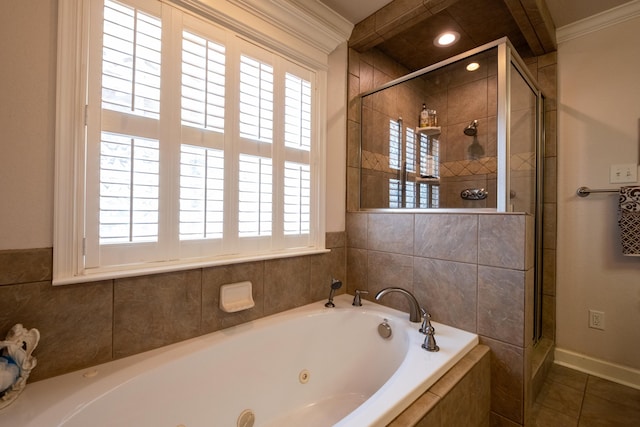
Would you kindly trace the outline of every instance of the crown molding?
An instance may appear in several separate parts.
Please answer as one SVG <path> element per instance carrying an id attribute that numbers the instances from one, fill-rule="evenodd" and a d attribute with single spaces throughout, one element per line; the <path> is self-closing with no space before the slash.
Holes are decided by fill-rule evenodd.
<path id="1" fill-rule="evenodd" d="M 294 45 L 302 43 L 328 56 L 339 45 L 347 41 L 353 28 L 351 23 L 323 4 L 318 0 L 269 0 L 170 0 L 200 14 L 223 23 L 240 33 L 263 41 L 267 44 L 288 45 L 293 49 L 301 50 Z"/>
<path id="2" fill-rule="evenodd" d="M 556 30 L 556 37 L 558 44 L 580 37 L 623 22 L 634 18 L 640 16 L 640 0 L 635 0 L 619 6 L 573 23 L 561 27 Z"/>
<path id="3" fill-rule="evenodd" d="M 288 10 L 293 20 L 289 20 L 285 23 L 287 28 L 295 28 L 296 32 L 303 34 L 309 33 L 311 29 L 320 32 L 329 40 L 334 40 L 328 43 L 329 52 L 333 51 L 338 45 L 348 40 L 355 25 L 334 11 L 318 0 L 279 0 L 268 2 L 261 0 L 243 0 L 244 2 L 251 3 L 257 6 L 263 7 L 269 4 L 274 4 L 281 10 Z M 271 19 L 275 19 L 273 15 L 269 15 Z M 277 16 L 282 16 L 276 11 Z"/>

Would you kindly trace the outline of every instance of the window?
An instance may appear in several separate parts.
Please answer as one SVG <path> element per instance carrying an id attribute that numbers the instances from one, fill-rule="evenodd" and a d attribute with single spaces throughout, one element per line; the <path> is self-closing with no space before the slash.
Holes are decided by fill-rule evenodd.
<path id="1" fill-rule="evenodd" d="M 182 144 L 180 158 L 180 201 L 179 234 L 180 240 L 199 239 L 219 239 L 223 238 L 224 214 L 224 160 L 223 151 L 201 147 Z"/>
<path id="2" fill-rule="evenodd" d="M 317 122 L 320 100 L 317 94 L 318 70 L 250 41 L 232 31 L 165 2 L 154 0 L 73 0 L 90 6 L 91 25 L 84 26 L 90 52 L 100 52 L 88 57 L 85 81 L 75 82 L 77 87 L 86 87 L 86 118 L 72 130 L 78 139 L 75 175 L 73 181 L 79 197 L 71 210 L 78 220 L 71 223 L 75 246 L 66 263 L 66 276 L 108 277 L 131 274 L 144 270 L 216 263 L 324 251 L 324 232 L 320 215 L 322 171 L 318 167 L 322 144 Z"/>
<path id="3" fill-rule="evenodd" d="M 400 170 L 401 168 L 403 154 L 402 152 L 401 129 L 401 121 L 390 120 L 389 125 L 389 168 L 391 169 Z"/>
<path id="4" fill-rule="evenodd" d="M 392 177 L 389 181 L 389 208 L 399 208 L 403 207 L 402 200 L 402 196 L 401 181 Z"/>
<path id="5" fill-rule="evenodd" d="M 427 135 L 421 132 L 417 134 L 413 129 L 405 128 L 402 132 L 402 120 L 389 120 L 389 169 L 398 171 L 398 178 L 389 178 L 389 188 L 388 192 L 390 208 L 435 208 L 439 206 L 439 141 L 433 136 Z"/>
<path id="6" fill-rule="evenodd" d="M 424 134 L 420 134 L 420 176 L 425 180 L 419 184 L 419 208 L 439 208 L 439 184 L 428 180 L 438 180 L 440 175 L 439 167 L 440 163 L 439 146 L 439 140 L 434 136 L 428 136 Z"/>
<path id="7" fill-rule="evenodd" d="M 405 164 L 406 172 L 412 173 L 416 173 L 416 149 L 415 134 L 412 129 L 407 128 L 405 132 Z"/>
<path id="8" fill-rule="evenodd" d="M 432 136 L 421 134 L 420 137 L 420 175 L 427 178 L 438 178 L 440 174 L 439 173 L 439 140 Z"/>
<path id="9" fill-rule="evenodd" d="M 158 226 L 159 208 L 158 204 L 159 184 L 159 145 L 157 140 L 148 139 L 106 132 L 102 132 L 100 144 L 99 195 L 99 241 L 101 245 L 135 242 L 155 242 L 158 238 Z"/>

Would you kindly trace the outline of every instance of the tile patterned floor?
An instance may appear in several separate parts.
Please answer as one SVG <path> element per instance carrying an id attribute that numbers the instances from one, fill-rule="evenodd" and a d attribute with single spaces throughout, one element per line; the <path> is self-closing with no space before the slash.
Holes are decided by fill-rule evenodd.
<path id="1" fill-rule="evenodd" d="M 532 427 L 640 427 L 640 390 L 628 387 L 603 379 L 554 364 L 543 386 L 534 406 Z"/>

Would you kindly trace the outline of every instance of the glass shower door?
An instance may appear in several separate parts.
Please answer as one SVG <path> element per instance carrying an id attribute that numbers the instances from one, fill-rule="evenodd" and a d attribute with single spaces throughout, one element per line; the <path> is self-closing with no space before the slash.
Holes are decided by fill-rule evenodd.
<path id="1" fill-rule="evenodd" d="M 536 154 L 537 140 L 537 94 L 512 63 L 510 73 L 510 86 L 511 90 L 509 130 L 510 134 L 510 201 L 513 212 L 525 212 L 532 215 L 536 215 L 536 182 L 537 158 Z"/>
<path id="2" fill-rule="evenodd" d="M 535 246 L 534 294 L 533 299 L 534 310 L 533 343 L 537 342 L 542 337 L 542 306 L 543 296 L 542 273 L 542 161 L 544 157 L 542 136 L 543 132 L 543 96 L 520 71 L 512 61 L 510 68 L 509 137 L 510 146 L 509 167 L 509 198 L 510 210 L 514 212 L 524 212 L 534 217 Z"/>

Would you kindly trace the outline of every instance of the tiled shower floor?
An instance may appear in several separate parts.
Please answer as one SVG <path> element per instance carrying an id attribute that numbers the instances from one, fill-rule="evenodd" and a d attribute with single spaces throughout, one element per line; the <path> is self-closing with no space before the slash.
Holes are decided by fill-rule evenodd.
<path id="1" fill-rule="evenodd" d="M 640 426 L 640 390 L 632 388 L 554 364 L 537 398 L 533 412 L 533 426 L 540 427 L 620 427 L 625 426 L 636 427 Z"/>

